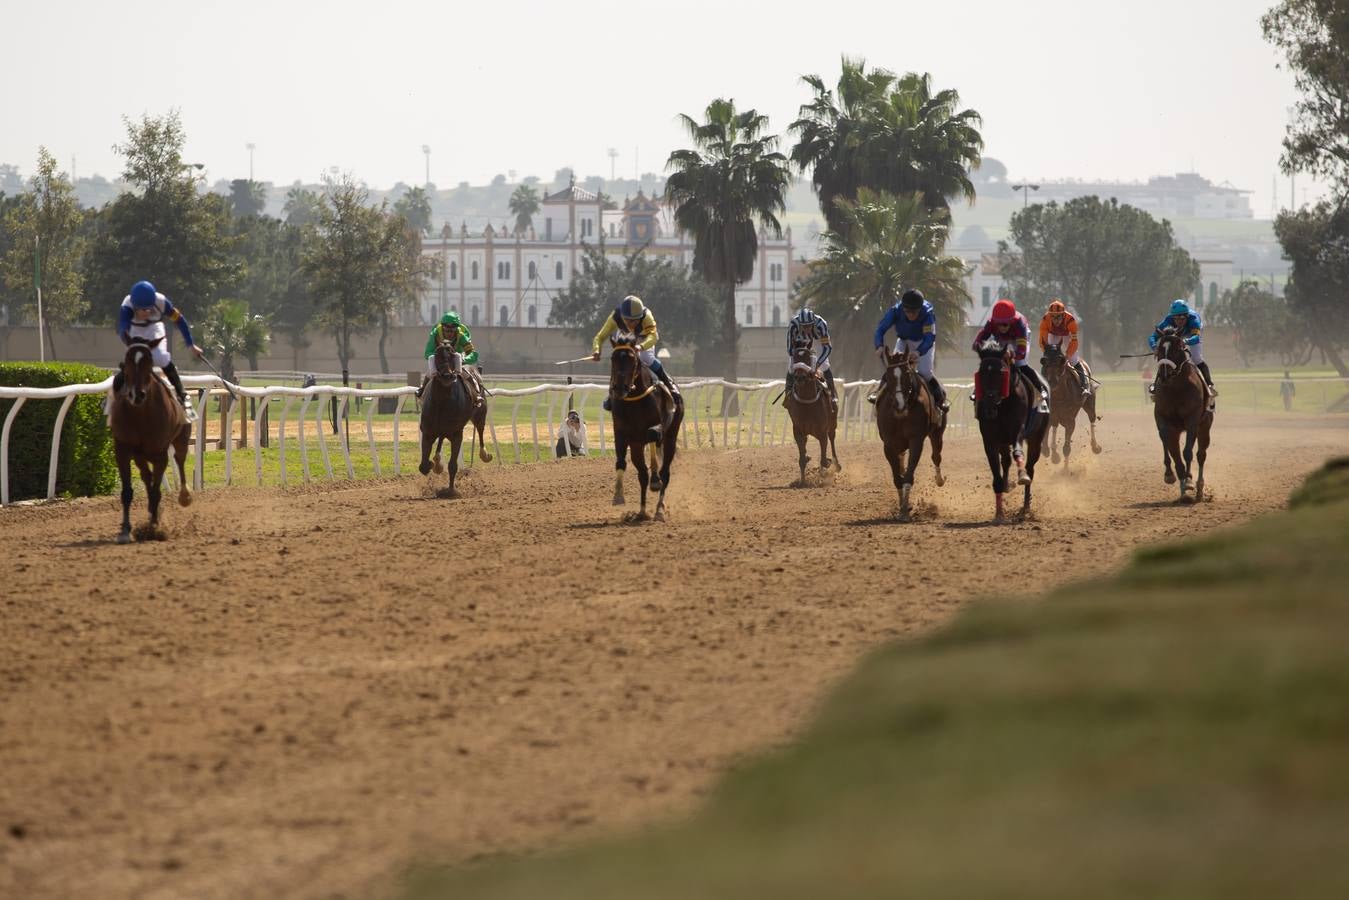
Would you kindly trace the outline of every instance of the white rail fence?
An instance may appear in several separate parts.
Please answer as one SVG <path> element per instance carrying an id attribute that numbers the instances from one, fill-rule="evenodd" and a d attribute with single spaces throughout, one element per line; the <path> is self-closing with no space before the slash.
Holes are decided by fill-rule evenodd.
<path id="1" fill-rule="evenodd" d="M 311 470 L 308 427 L 312 420 L 325 476 L 355 478 L 350 431 L 352 406 L 364 406 L 364 437 L 374 475 L 384 475 L 379 449 L 389 442 L 376 440 L 375 415 L 381 399 L 394 401 L 391 417 L 392 474 L 401 475 L 401 432 L 411 387 L 361 388 L 321 384 L 306 388 L 278 385 L 262 387 L 229 386 L 237 397 L 255 402 L 251 418 L 254 482 L 263 485 L 263 444 L 276 439 L 280 484 L 294 481 L 287 445 L 290 441 L 298 458 L 300 482 L 307 484 L 317 477 Z M 588 411 L 596 417 L 593 431 L 601 455 L 612 453 L 611 425 L 599 406 L 609 387 L 601 383 L 545 383 L 523 388 L 491 388 L 488 435 L 497 458 L 517 462 L 550 460 L 568 410 L 575 409 L 589 423 Z M 785 382 L 735 383 L 716 378 L 682 383 L 686 412 L 680 447 L 732 449 L 793 443 L 788 415 L 777 399 Z M 108 393 L 112 377 L 101 382 L 55 388 L 0 387 L 0 400 L 14 399 L 0 430 L 0 506 L 10 504 L 9 445 L 14 420 L 27 401 L 59 401 L 47 466 L 47 499 L 55 498 L 62 426 L 75 397 Z M 223 447 L 223 484 L 233 483 L 236 419 L 247 407 L 243 403 L 223 402 L 217 436 L 209 439 L 208 397 L 227 397 L 226 383 L 213 376 L 183 376 L 184 385 L 196 393 L 197 420 L 192 441 L 192 481 L 195 489 L 203 489 L 207 441 Z M 864 399 L 877 381 L 840 382 L 839 441 L 854 442 L 875 439 L 874 408 Z M 971 405 L 962 401 L 971 385 L 947 384 L 952 407 L 948 425 L 958 433 L 971 427 Z M 1260 399 L 1278 380 L 1261 379 L 1263 386 L 1227 383 L 1223 399 L 1229 409 L 1249 392 L 1251 412 L 1259 409 Z M 1147 403 L 1141 388 L 1132 401 L 1115 391 L 1119 408 L 1136 408 Z M 737 393 L 736 416 L 722 416 L 724 391 Z M 346 423 L 326 439 L 323 433 L 325 421 Z M 379 413 L 381 437 L 386 433 L 390 413 Z M 472 441 L 465 441 L 466 464 L 473 465 Z M 418 435 L 414 409 L 409 434 Z M 329 444 L 335 437 L 339 452 L 330 452 Z M 509 459 L 501 455 L 503 444 L 512 451 Z M 1266 398 L 1265 408 L 1273 413 L 1276 405 Z M 1342 390 L 1340 379 L 1314 379 L 1336 384 Z M 1324 403 L 1327 385 L 1317 385 Z M 339 469 L 334 469 L 334 457 L 340 454 Z M 287 423 L 294 423 L 294 434 L 288 434 Z M 1304 391 L 1313 385 L 1301 379 Z"/>

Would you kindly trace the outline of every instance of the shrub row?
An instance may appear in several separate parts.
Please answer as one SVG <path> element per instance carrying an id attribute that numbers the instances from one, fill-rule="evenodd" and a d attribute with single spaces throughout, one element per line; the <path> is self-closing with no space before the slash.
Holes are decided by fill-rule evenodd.
<path id="1" fill-rule="evenodd" d="M 117 475 L 111 436 L 103 411 L 103 395 L 78 396 L 69 410 L 63 424 L 58 463 L 56 489 L 60 496 L 89 496 L 111 492 L 117 487 Z M 9 446 L 10 500 L 45 497 L 53 429 L 62 399 L 41 400 L 27 399 L 13 421 Z M 100 382 L 108 377 L 107 371 L 91 365 L 71 363 L 3 362 L 0 366 L 0 385 L 42 388 Z M 0 399 L 0 424 L 8 414 L 14 399 Z"/>

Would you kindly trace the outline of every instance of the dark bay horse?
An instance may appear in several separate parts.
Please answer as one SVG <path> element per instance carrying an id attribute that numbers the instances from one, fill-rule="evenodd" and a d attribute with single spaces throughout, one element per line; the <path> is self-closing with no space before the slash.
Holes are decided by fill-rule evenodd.
<path id="1" fill-rule="evenodd" d="M 1180 481 L 1180 501 L 1187 501 L 1192 477 L 1191 464 L 1197 442 L 1198 477 L 1194 484 L 1194 501 L 1202 500 L 1204 487 L 1203 473 L 1214 415 L 1210 408 L 1204 378 L 1192 361 L 1182 335 L 1173 328 L 1168 327 L 1162 331 L 1156 347 L 1157 373 L 1153 394 L 1155 423 L 1164 449 L 1165 484 L 1174 484 L 1177 479 L 1172 470 L 1173 462 Z M 1186 438 L 1183 452 L 1180 445 L 1180 435 L 1184 431 Z"/>
<path id="2" fill-rule="evenodd" d="M 676 401 L 639 360 L 636 335 L 619 334 L 610 339 L 612 346 L 609 390 L 615 441 L 616 471 L 613 505 L 624 505 L 623 478 L 629 453 L 637 471 L 640 488 L 640 511 L 635 518 L 645 521 L 648 485 L 659 492 L 655 513 L 656 520 L 664 519 L 664 501 L 670 478 L 670 467 L 676 452 L 678 436 L 684 413 L 682 400 Z M 649 459 L 643 457 L 644 448 Z"/>
<path id="3" fill-rule="evenodd" d="M 479 445 L 479 458 L 488 463 L 493 457 L 485 448 L 483 433 L 486 423 L 486 401 L 475 410 L 473 396 L 462 367 L 462 355 L 456 352 L 449 341 L 441 341 L 437 348 L 434 362 L 436 373 L 427 386 L 420 413 L 421 451 L 420 473 L 425 476 L 434 469 L 437 473 L 442 472 L 441 447 L 447 438 L 450 442 L 447 497 L 457 497 L 455 482 L 465 426 L 472 420 Z M 435 446 L 432 459 L 433 442 Z"/>
<path id="4" fill-rule="evenodd" d="M 837 415 L 823 381 L 815 371 L 811 346 L 806 342 L 797 342 L 793 348 L 791 365 L 792 383 L 785 391 L 784 403 L 792 421 L 793 433 L 799 451 L 800 483 L 805 484 L 806 467 L 810 460 L 806 448 L 809 437 L 817 438 L 820 446 L 821 472 L 828 471 L 831 449 L 835 469 L 842 470 L 837 455 L 835 442 Z"/>
<path id="5" fill-rule="evenodd" d="M 132 339 L 120 368 L 124 381 L 122 389 L 114 394 L 110 411 L 115 456 L 121 481 L 122 525 L 116 541 L 122 545 L 131 541 L 130 507 L 133 496 L 131 466 L 134 462 L 146 487 L 150 515 L 149 535 L 157 537 L 162 479 L 168 463 L 168 450 L 172 445 L 178 476 L 180 505 L 187 506 L 193 501 L 183 467 L 192 431 L 183 410 L 170 387 L 154 375 L 151 349 L 165 338 L 161 337 L 151 342 Z"/>
<path id="6" fill-rule="evenodd" d="M 1057 442 L 1057 428 L 1063 428 L 1062 462 L 1067 470 L 1076 420 L 1080 412 L 1085 409 L 1089 424 L 1092 453 L 1099 454 L 1103 451 L 1095 436 L 1095 424 L 1100 418 L 1096 411 L 1096 397 L 1094 393 L 1084 391 L 1076 372 L 1068 363 L 1060 347 L 1050 345 L 1041 360 L 1042 373 L 1050 390 L 1050 415 L 1044 448 L 1052 453 L 1052 463 L 1060 463 L 1060 454 Z"/>
<path id="7" fill-rule="evenodd" d="M 921 459 L 925 439 L 931 443 L 936 484 L 940 487 L 945 481 L 940 470 L 946 415 L 938 406 L 927 383 L 917 372 L 917 353 L 887 353 L 887 364 L 876 406 L 876 422 L 900 501 L 900 518 L 907 519 L 910 512 L 910 497 L 915 471 Z"/>
<path id="8" fill-rule="evenodd" d="M 980 366 L 975 378 L 976 412 L 985 451 L 992 475 L 996 502 L 995 521 L 1004 521 L 1004 493 L 1008 491 L 1010 469 L 1014 460 L 1017 468 L 1017 483 L 1024 486 L 1023 516 L 1030 511 L 1034 469 L 1040 455 L 1049 416 L 1036 413 L 1031 390 L 1026 381 L 1015 369 L 1010 350 L 1005 350 L 992 338 L 979 348 Z"/>

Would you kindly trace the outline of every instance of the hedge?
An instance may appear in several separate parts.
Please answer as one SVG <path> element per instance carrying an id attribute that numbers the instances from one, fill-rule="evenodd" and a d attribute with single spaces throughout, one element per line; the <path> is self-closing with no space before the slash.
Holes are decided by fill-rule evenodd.
<path id="1" fill-rule="evenodd" d="M 59 496 L 89 496 L 114 492 L 118 481 L 111 436 L 103 411 L 104 394 L 76 397 L 64 421 L 58 461 L 56 490 Z M 26 399 L 12 424 L 9 447 L 9 483 L 11 500 L 45 498 L 52 432 L 62 401 Z M 109 376 L 107 371 L 94 366 L 74 363 L 0 362 L 0 385 L 45 388 L 101 382 Z M 0 425 L 8 414 L 14 400 L 0 398 Z"/>

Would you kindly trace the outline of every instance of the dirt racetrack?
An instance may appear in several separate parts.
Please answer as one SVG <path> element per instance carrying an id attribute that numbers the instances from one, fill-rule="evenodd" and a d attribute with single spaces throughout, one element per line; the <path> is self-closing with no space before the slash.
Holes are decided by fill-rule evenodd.
<path id="1" fill-rule="evenodd" d="M 922 516 L 911 525 L 890 521 L 896 501 L 877 443 L 841 447 L 845 471 L 826 486 L 794 490 L 795 450 L 683 453 L 676 461 L 670 523 L 629 527 L 609 504 L 612 461 L 476 468 L 462 482 L 463 500 L 434 500 L 418 477 L 290 490 L 207 490 L 191 508 L 168 510 L 169 542 L 114 546 L 119 504 L 111 498 L 0 511 L 0 896 L 17 898 L 360 897 L 389 895 L 398 871 L 415 857 L 451 861 L 536 848 L 684 811 L 737 756 L 789 739 L 833 680 L 871 645 L 941 623 L 972 595 L 1019 594 L 1115 568 L 1134 546 L 1219 527 L 1281 505 L 1300 476 L 1346 445 L 1347 421 L 1219 417 L 1208 474 L 1213 501 L 1179 508 L 1161 481 L 1160 450 L 1147 418 L 1114 415 L 1102 425 L 1103 456 L 1078 453 L 1079 474 L 1040 470 L 1034 521 L 984 528 L 993 506 L 978 440 L 950 441 L 945 488 L 935 489 L 925 460 L 915 492 Z"/>

